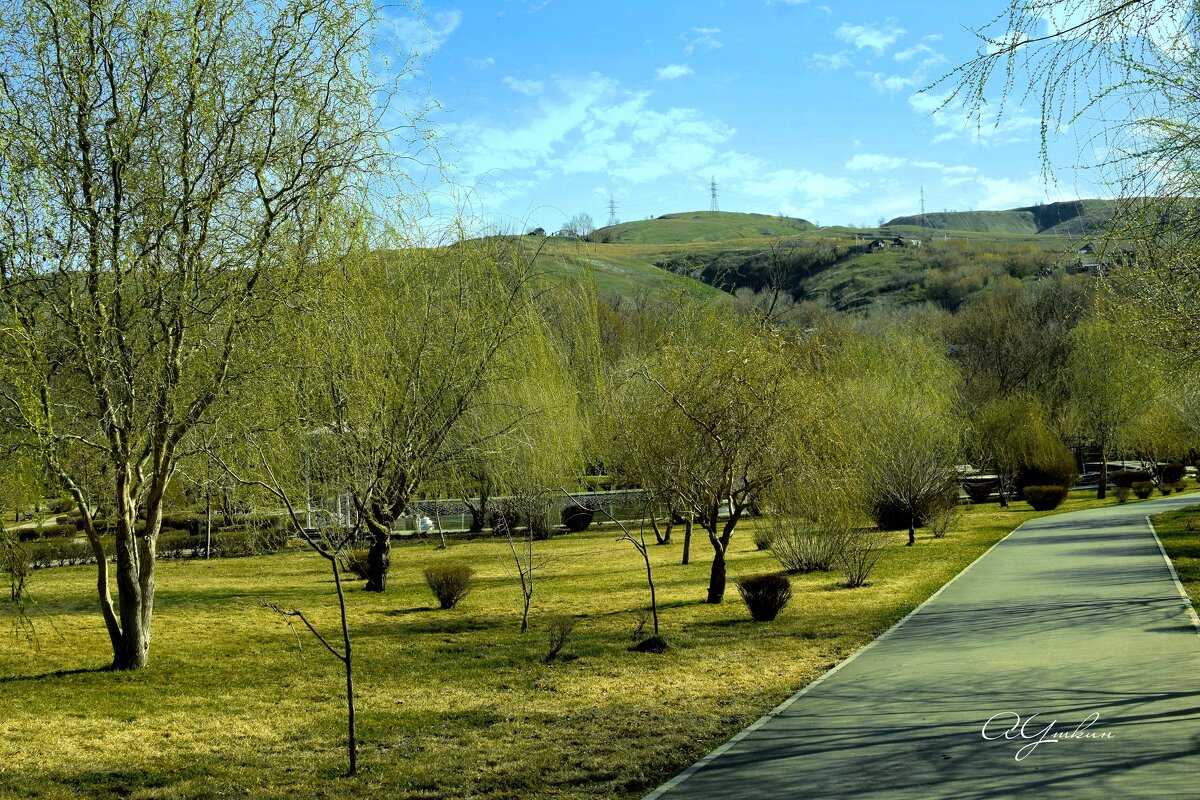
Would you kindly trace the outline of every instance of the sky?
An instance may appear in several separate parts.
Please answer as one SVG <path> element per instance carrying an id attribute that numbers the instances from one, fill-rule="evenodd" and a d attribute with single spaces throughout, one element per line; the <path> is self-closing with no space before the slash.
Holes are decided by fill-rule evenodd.
<path id="1" fill-rule="evenodd" d="M 552 232 L 582 211 L 602 226 L 610 221 L 610 199 L 620 222 L 709 208 L 714 180 L 720 210 L 799 216 L 820 225 L 874 225 L 898 215 L 920 213 L 923 192 L 926 211 L 999 209 L 1106 194 L 1072 166 L 1096 158 L 1078 131 L 1061 131 L 1050 147 L 1055 171 L 1048 181 L 1039 156 L 1040 127 L 1036 103 L 1015 101 L 977 124 L 954 105 L 936 112 L 950 86 L 927 86 L 977 53 L 982 43 L 973 31 L 1004 9 L 1002 0 L 975 2 L 936 0 L 728 0 L 610 0 L 425 0 L 420 19 L 403 9 L 386 9 L 400 42 L 423 58 L 423 82 L 440 108 L 433 114 L 444 171 L 422 177 L 434 219 L 463 214 L 475 225 L 512 232 L 540 227 Z"/>

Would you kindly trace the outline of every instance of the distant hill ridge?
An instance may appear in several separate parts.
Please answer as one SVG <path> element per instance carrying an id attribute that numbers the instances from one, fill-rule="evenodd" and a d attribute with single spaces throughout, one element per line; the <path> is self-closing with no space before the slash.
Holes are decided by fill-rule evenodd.
<path id="1" fill-rule="evenodd" d="M 650 220 L 626 222 L 600 229 L 599 233 L 604 241 L 629 244 L 676 244 L 698 242 L 712 242 L 771 237 L 792 236 L 814 229 L 814 225 L 805 219 L 752 213 L 697 211 L 667 214 Z"/>
<path id="2" fill-rule="evenodd" d="M 954 212 L 931 212 L 924 215 L 910 215 L 897 217 L 887 222 L 887 226 L 921 226 L 937 230 L 1024 234 L 1053 234 L 1075 236 L 1089 235 L 1105 228 L 1111 223 L 1117 206 L 1113 201 L 1094 199 L 1059 202 L 1005 210 Z"/>

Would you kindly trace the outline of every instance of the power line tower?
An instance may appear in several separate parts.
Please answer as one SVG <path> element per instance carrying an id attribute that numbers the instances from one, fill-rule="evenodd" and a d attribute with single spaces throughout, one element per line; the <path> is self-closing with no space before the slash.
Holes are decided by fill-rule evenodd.
<path id="1" fill-rule="evenodd" d="M 617 206 L 614 199 L 610 193 L 610 197 L 608 205 L 609 213 L 608 226 L 614 226 L 618 224 L 617 211 Z"/>
<path id="2" fill-rule="evenodd" d="M 711 180 L 710 187 L 711 202 L 710 207 L 710 211 L 715 212 L 719 211 L 719 208 L 717 196 L 717 184 L 714 176 Z"/>
<path id="3" fill-rule="evenodd" d="M 920 211 L 921 227 L 926 228 L 925 205 L 924 191 L 922 184 L 920 191 Z"/>

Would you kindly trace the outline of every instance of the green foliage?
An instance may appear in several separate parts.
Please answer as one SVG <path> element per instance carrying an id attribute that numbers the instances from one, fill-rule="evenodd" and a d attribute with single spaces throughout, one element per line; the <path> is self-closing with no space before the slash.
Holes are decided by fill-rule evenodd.
<path id="1" fill-rule="evenodd" d="M 736 583 L 738 590 L 748 609 L 753 620 L 758 622 L 773 621 L 790 600 L 792 596 L 791 582 L 785 577 L 773 574 L 761 574 L 739 578 Z"/>
<path id="2" fill-rule="evenodd" d="M 1126 503 L 1131 495 L 1133 490 L 1127 486 L 1118 486 L 1114 488 L 1114 494 L 1117 498 L 1119 503 Z"/>
<path id="3" fill-rule="evenodd" d="M 425 581 L 438 601 L 441 609 L 445 610 L 454 608 L 470 591 L 474 570 L 466 565 L 456 564 L 437 564 L 427 567 L 424 571 Z"/>
<path id="4" fill-rule="evenodd" d="M 1072 452 L 1055 436 L 1048 429 L 1044 428 L 1038 432 L 1032 442 L 1032 447 L 1023 454 L 1018 464 L 1014 486 L 1020 491 L 1029 486 L 1054 485 L 1068 487 L 1074 484 L 1077 474 L 1076 462 Z"/>
<path id="5" fill-rule="evenodd" d="M 1140 499 L 1148 499 L 1153 492 L 1154 484 L 1149 481 L 1136 481 L 1131 484 L 1131 489 L 1136 496 Z"/>
<path id="6" fill-rule="evenodd" d="M 1168 463 L 1161 466 L 1159 472 L 1160 482 L 1166 484 L 1173 485 L 1178 483 L 1183 480 L 1186 474 L 1186 468 L 1184 464 L 1177 462 Z"/>
<path id="7" fill-rule="evenodd" d="M 1067 498 L 1067 490 L 1064 486 L 1056 485 L 1028 485 L 1021 490 L 1025 500 L 1037 511 L 1047 511 L 1058 507 Z"/>

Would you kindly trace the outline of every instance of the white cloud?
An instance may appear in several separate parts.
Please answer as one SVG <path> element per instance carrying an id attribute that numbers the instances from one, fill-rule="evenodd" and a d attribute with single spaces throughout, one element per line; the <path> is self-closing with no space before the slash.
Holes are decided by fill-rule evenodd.
<path id="1" fill-rule="evenodd" d="M 882 73 L 858 72 L 857 76 L 867 79 L 880 94 L 894 94 L 902 90 L 914 88 L 924 83 L 919 75 L 908 76 L 896 75 L 886 75 Z"/>
<path id="2" fill-rule="evenodd" d="M 1039 119 L 1022 108 L 1010 106 L 998 117 L 999 112 L 987 113 L 981 118 L 976 118 L 957 101 L 947 102 L 948 96 L 922 92 L 909 96 L 908 101 L 913 111 L 921 115 L 935 127 L 942 130 L 931 139 L 931 144 L 960 139 L 966 139 L 978 144 L 988 144 L 994 141 L 1008 143 L 1024 140 L 1026 132 L 1041 125 Z"/>
<path id="3" fill-rule="evenodd" d="M 854 171 L 885 171 L 897 169 L 908 164 L 907 159 L 877 154 L 867 154 L 856 154 L 846 163 L 845 168 Z"/>
<path id="4" fill-rule="evenodd" d="M 511 76 L 505 76 L 502 82 L 512 90 L 519 93 L 529 96 L 535 96 L 541 94 L 544 88 L 544 84 L 538 81 L 518 79 Z"/>
<path id="5" fill-rule="evenodd" d="M 827 5 L 822 5 L 817 7 L 817 9 L 826 13 L 827 14 L 832 14 L 832 8 Z"/>
<path id="6" fill-rule="evenodd" d="M 996 179 L 981 177 L 977 182 L 985 192 L 976 205 L 977 208 L 990 210 L 997 209 L 1007 209 L 1039 204 L 1046 200 L 1046 189 L 1044 183 L 1035 174 L 1021 179 L 1002 178 Z"/>
<path id="7" fill-rule="evenodd" d="M 463 15 L 460 10 L 452 9 L 427 15 L 424 19 L 414 16 L 390 17 L 384 12 L 385 18 L 390 20 L 394 34 L 400 47 L 407 53 L 424 56 L 430 55 L 444 43 L 461 24 Z"/>
<path id="8" fill-rule="evenodd" d="M 469 65 L 476 69 L 485 69 L 495 65 L 495 60 L 492 56 L 480 59 L 476 58 L 467 58 L 466 60 Z"/>
<path id="9" fill-rule="evenodd" d="M 670 64 L 656 70 L 656 76 L 658 80 L 672 80 L 693 74 L 693 69 L 686 64 Z"/>
<path id="10" fill-rule="evenodd" d="M 832 54 L 812 54 L 807 57 L 806 62 L 812 68 L 829 71 L 833 71 L 847 67 L 852 66 L 852 59 L 848 52 L 843 51 Z"/>
<path id="11" fill-rule="evenodd" d="M 698 48 L 713 49 L 721 48 L 722 44 L 715 36 L 720 33 L 720 28 L 693 27 L 687 35 L 690 39 L 684 49 L 686 53 L 691 54 Z"/>
<path id="12" fill-rule="evenodd" d="M 881 54 L 907 32 L 902 29 L 898 28 L 894 19 L 888 19 L 881 26 L 869 25 L 852 25 L 848 23 L 844 23 L 835 30 L 835 36 L 853 45 L 858 49 L 870 48 Z"/>
<path id="13" fill-rule="evenodd" d="M 940 61 L 944 60 L 941 55 L 928 45 L 920 43 L 901 51 L 896 52 L 892 57 L 899 62 L 906 62 L 919 55 L 923 54 Z"/>

